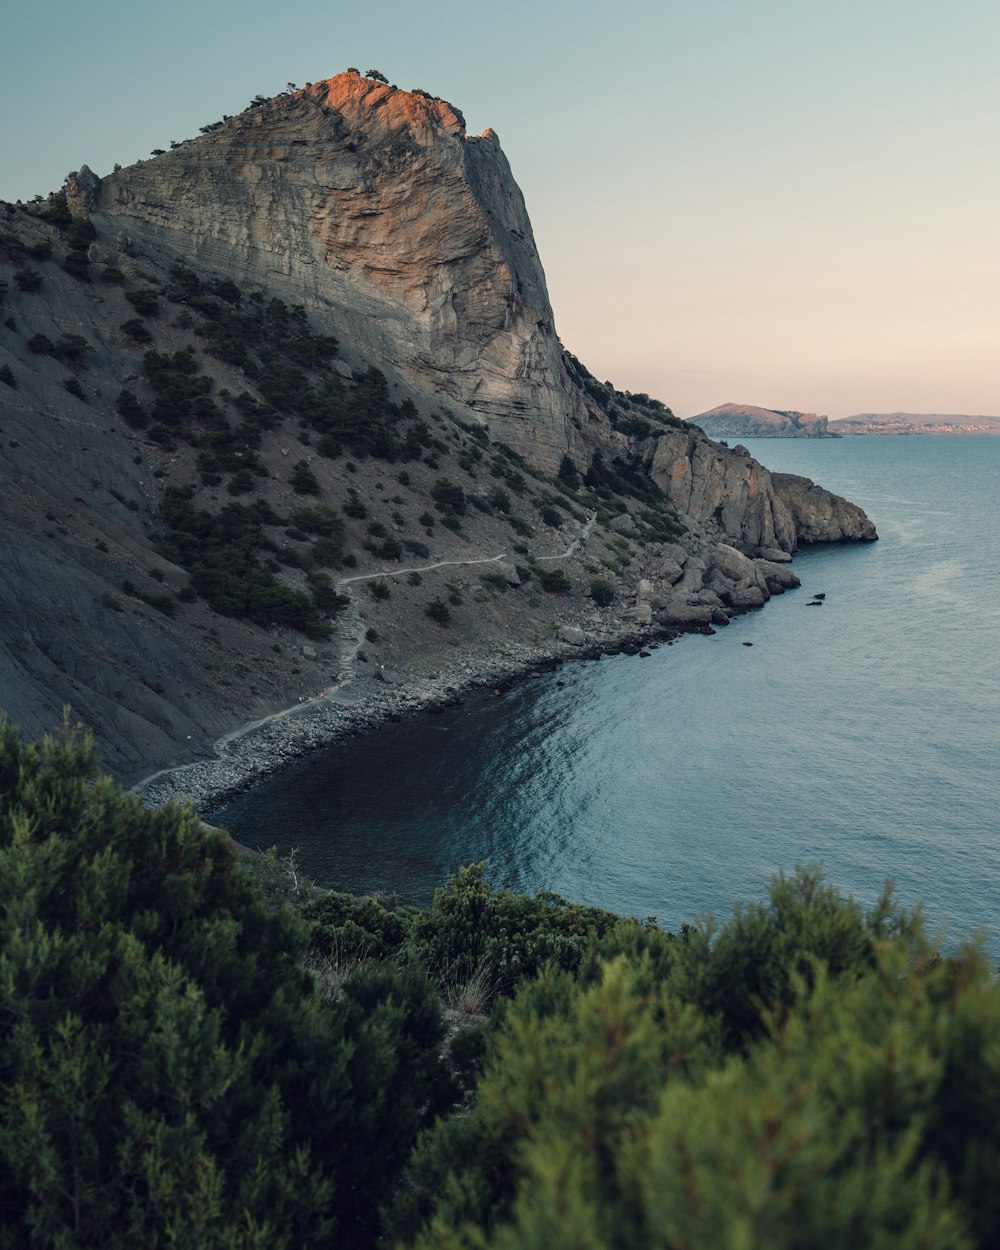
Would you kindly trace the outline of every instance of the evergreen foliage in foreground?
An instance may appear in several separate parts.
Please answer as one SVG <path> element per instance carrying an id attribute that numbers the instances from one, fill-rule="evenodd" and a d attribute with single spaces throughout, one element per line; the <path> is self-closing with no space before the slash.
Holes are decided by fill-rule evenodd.
<path id="1" fill-rule="evenodd" d="M 251 1250 L 374 1244 L 379 1203 L 387 1199 L 418 1128 L 439 1109 L 448 1084 L 439 1058 L 441 1018 L 426 977 L 395 965 L 360 969 L 335 1000 L 320 992 L 299 964 L 305 928 L 289 911 L 268 911 L 224 836 L 206 829 L 192 812 L 176 807 L 152 814 L 107 778 L 97 778 L 92 745 L 67 731 L 36 752 L 0 719 L 0 1246 L 5 1248 Z"/>
<path id="2" fill-rule="evenodd" d="M 670 933 L 544 894 L 531 898 L 489 888 L 480 866 L 462 871 L 424 911 L 330 894 L 312 901 L 300 916 L 266 905 L 225 838 L 179 807 L 152 814 L 96 771 L 92 746 L 68 729 L 36 751 L 0 718 L 0 1249 L 315 1250 L 396 1246 L 397 1250 L 854 1250 L 986 1250 L 1000 1241 L 1000 993 L 976 946 L 943 959 L 925 941 L 919 916 L 899 911 L 887 896 L 868 914 L 807 871 L 776 879 L 766 902 L 737 908 L 730 923 Z M 440 990 L 476 984 L 490 1020 L 451 1039 L 446 1066 L 434 979 Z M 327 989 L 301 969 L 307 942 Z M 455 1075 L 465 1079 L 465 1100 L 456 1107 Z"/>

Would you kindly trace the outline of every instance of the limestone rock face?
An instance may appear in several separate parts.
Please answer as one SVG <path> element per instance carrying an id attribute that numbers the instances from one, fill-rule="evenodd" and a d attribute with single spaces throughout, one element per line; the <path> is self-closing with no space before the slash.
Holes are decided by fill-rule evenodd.
<path id="1" fill-rule="evenodd" d="M 668 431 L 650 443 L 646 458 L 651 478 L 678 510 L 703 525 L 706 533 L 746 552 L 768 551 L 770 558 L 795 551 L 800 543 L 877 539 L 876 530 L 862 509 L 802 478 L 786 474 L 771 474 L 742 447 L 732 448 L 679 431 Z"/>
<path id="2" fill-rule="evenodd" d="M 111 227 L 174 249 L 187 260 L 246 283 L 248 278 L 323 316 L 344 341 L 407 387 L 489 425 L 491 434 L 551 470 L 589 424 L 604 431 L 607 421 L 567 379 L 545 281 L 525 205 L 494 131 L 468 136 L 461 113 L 444 101 L 345 73 L 244 111 L 198 138 L 102 179 L 76 178 L 72 193 Z"/>
<path id="3" fill-rule="evenodd" d="M 789 474 L 775 473 L 771 475 L 775 492 L 791 517 L 800 542 L 812 543 L 851 540 L 871 541 L 877 538 L 875 527 L 860 507 L 818 486 L 809 479 Z"/>

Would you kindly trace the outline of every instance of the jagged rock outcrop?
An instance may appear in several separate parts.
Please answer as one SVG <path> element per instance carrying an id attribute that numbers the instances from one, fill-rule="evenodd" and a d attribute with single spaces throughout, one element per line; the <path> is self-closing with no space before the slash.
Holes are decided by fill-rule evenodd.
<path id="1" fill-rule="evenodd" d="M 814 413 L 767 409 L 752 405 L 726 403 L 688 419 L 713 438 L 742 437 L 829 437 L 828 418 Z"/>
<path id="2" fill-rule="evenodd" d="M 817 485 L 809 479 L 791 474 L 775 473 L 770 475 L 777 496 L 791 517 L 799 542 L 808 543 L 850 541 L 873 541 L 877 536 L 874 525 L 861 508 Z"/>
<path id="3" fill-rule="evenodd" d="M 734 544 L 743 551 L 773 557 L 774 551 L 793 553 L 800 543 L 851 540 L 872 541 L 878 536 L 873 525 L 861 509 L 806 479 L 787 474 L 771 474 L 740 445 L 733 449 L 682 431 L 670 431 L 649 442 L 646 459 L 650 475 L 677 510 L 703 525 L 707 533 Z"/>
<path id="4" fill-rule="evenodd" d="M 462 114 L 447 102 L 345 73 L 247 110 L 200 137 L 94 183 L 78 176 L 70 192 L 111 229 L 171 246 L 186 259 L 244 282 L 249 278 L 332 321 L 342 341 L 420 394 L 468 410 L 464 415 L 489 423 L 492 434 L 550 470 L 588 425 L 607 431 L 607 421 L 568 379 L 527 211 L 495 132 L 467 135 Z"/>

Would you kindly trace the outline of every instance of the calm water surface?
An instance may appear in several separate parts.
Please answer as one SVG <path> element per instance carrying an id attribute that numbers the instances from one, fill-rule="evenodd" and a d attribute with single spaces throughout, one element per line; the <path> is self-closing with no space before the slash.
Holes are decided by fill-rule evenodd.
<path id="1" fill-rule="evenodd" d="M 356 891 L 386 890 L 420 903 L 459 865 L 485 858 L 493 883 L 530 891 L 544 888 L 673 927 L 706 910 L 725 916 L 737 900 L 761 896 L 774 871 L 819 862 L 830 880 L 863 901 L 872 902 L 889 876 L 905 902 L 924 901 L 930 922 L 955 941 L 983 927 L 994 950 L 1000 945 L 1000 772 L 996 765 L 1000 688 L 996 641 L 1000 630 L 1000 513 L 995 492 L 1000 466 L 1000 437 L 953 437 L 747 440 L 753 454 L 771 468 L 805 474 L 865 507 L 881 533 L 879 544 L 818 549 L 795 557 L 802 586 L 707 638 L 691 636 L 644 659 L 628 657 L 573 663 L 507 694 L 438 716 L 426 715 L 303 761 L 225 807 L 216 817 L 249 845 L 297 849 L 304 868 L 326 885 Z M 813 592 L 826 592 L 824 607 L 806 607 Z"/>

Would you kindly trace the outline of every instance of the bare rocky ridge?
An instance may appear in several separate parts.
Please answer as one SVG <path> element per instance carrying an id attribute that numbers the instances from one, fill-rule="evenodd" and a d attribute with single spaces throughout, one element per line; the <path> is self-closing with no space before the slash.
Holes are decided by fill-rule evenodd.
<path id="1" fill-rule="evenodd" d="M 58 721 L 65 703 L 96 732 L 107 766 L 125 781 L 208 755 L 219 738 L 288 709 L 202 768 L 200 785 L 159 783 L 158 795 L 220 792 L 323 740 L 481 684 L 503 682 L 537 662 L 718 625 L 798 583 L 787 564 L 800 542 L 874 539 L 874 529 L 860 510 L 802 479 L 770 474 L 741 447 L 727 448 L 674 419 L 663 405 L 597 381 L 559 345 L 525 207 L 494 135 L 469 138 L 457 109 L 348 74 L 265 103 L 156 158 L 100 180 L 84 168 L 66 186 L 69 208 L 97 229 L 83 253 L 64 209 L 0 206 L 0 378 L 0 547 L 0 705 L 33 738 Z M 249 540 L 267 593 L 312 596 L 319 635 L 309 639 L 277 618 L 254 623 L 214 600 L 196 548 L 171 545 L 165 502 L 178 490 L 193 514 L 219 518 L 232 506 L 261 509 Z M 146 352 L 196 378 L 199 398 L 152 426 L 162 399 Z M 383 450 L 330 426 L 365 389 L 382 396 L 370 419 L 387 423 Z M 338 551 L 323 553 L 301 509 L 318 506 L 336 518 Z M 275 348 L 273 317 L 299 327 L 291 357 Z M 458 512 L 434 496 L 444 479 L 465 502 Z M 144 419 L 123 416 L 121 392 L 130 392 Z M 239 431 L 253 435 L 245 450 L 231 451 Z M 305 495 L 291 482 L 304 465 Z M 247 340 L 219 338 L 225 324 Z"/>

